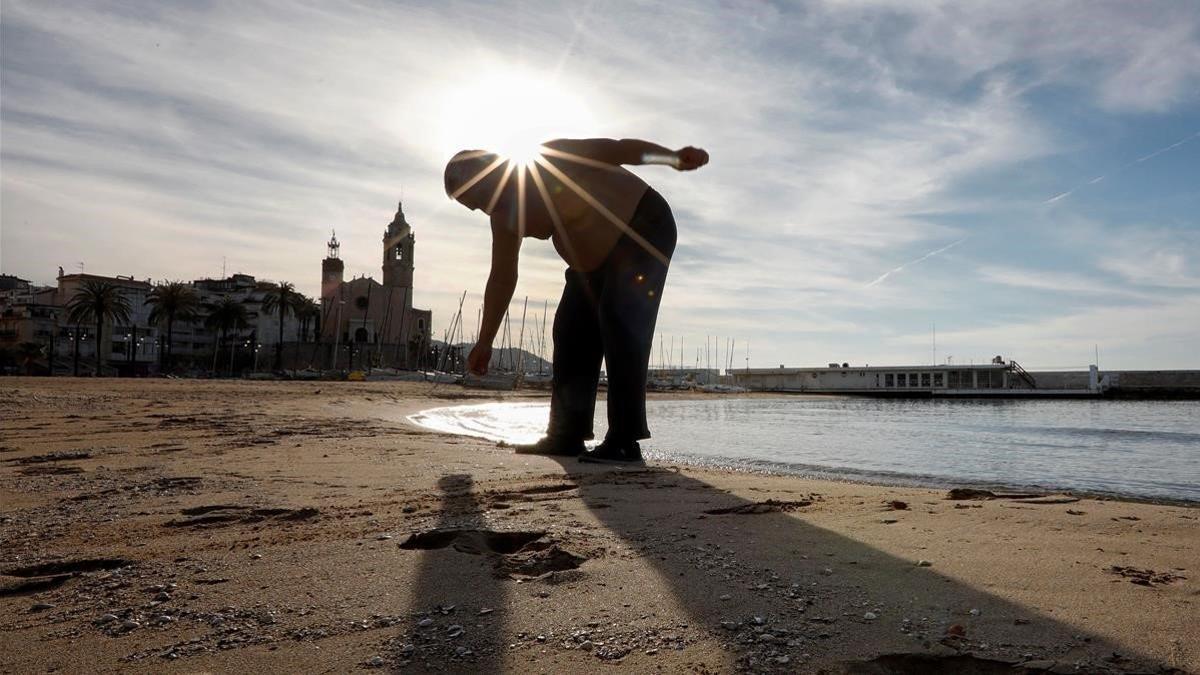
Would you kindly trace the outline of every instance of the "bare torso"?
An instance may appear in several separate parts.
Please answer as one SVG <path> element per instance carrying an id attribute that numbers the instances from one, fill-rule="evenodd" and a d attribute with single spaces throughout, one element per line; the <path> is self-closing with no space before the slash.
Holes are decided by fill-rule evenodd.
<path id="1" fill-rule="evenodd" d="M 625 231 L 648 187 L 639 177 L 619 166 L 580 162 L 567 157 L 546 155 L 541 162 L 527 169 L 523 190 L 517 189 L 515 193 L 524 192 L 524 215 L 516 206 L 519 200 L 512 200 L 501 209 L 510 229 L 526 237 L 551 239 L 558 253 L 571 267 L 581 271 L 591 271 L 600 266 Z"/>
<path id="2" fill-rule="evenodd" d="M 475 374 L 486 374 L 492 354 L 491 346 L 517 286 L 520 244 L 524 236 L 552 240 L 559 255 L 574 269 L 587 272 L 600 268 L 624 234 L 654 253 L 642 233 L 631 230 L 636 210 L 649 188 L 643 180 L 621 167 L 627 165 L 666 164 L 680 171 L 691 171 L 708 163 L 708 153 L 691 145 L 676 151 L 642 139 L 558 139 L 541 145 L 542 155 L 529 167 L 516 171 L 516 164 L 483 151 L 462 151 L 448 164 L 445 177 L 448 194 L 472 210 L 478 209 L 489 215 L 492 234 L 491 264 L 485 291 L 479 337 L 468 358 L 468 368 Z M 669 260 L 659 252 L 664 269 Z"/>

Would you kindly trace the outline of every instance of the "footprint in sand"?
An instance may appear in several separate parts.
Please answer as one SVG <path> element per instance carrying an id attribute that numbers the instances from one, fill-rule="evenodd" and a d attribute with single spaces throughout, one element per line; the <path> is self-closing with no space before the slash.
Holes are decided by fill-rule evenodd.
<path id="1" fill-rule="evenodd" d="M 53 589 L 61 586 L 73 578 L 85 573 L 115 569 L 132 565 L 134 561 L 118 558 L 90 559 L 57 561 L 12 568 L 0 572 L 0 597 L 25 595 Z"/>
<path id="2" fill-rule="evenodd" d="M 450 548 L 463 553 L 488 556 L 492 561 L 496 575 L 502 577 L 535 577 L 550 573 L 578 569 L 588 558 L 562 548 L 557 542 L 546 538 L 546 532 L 514 531 L 507 532 L 476 529 L 436 529 L 414 534 L 398 546 L 405 550 L 430 550 Z"/>
<path id="3" fill-rule="evenodd" d="M 296 509 L 282 508 L 258 508 L 236 505 L 208 505 L 183 509 L 179 512 L 186 518 L 174 519 L 164 523 L 164 527 L 207 527 L 234 524 L 243 524 L 256 523 L 268 520 L 279 521 L 304 521 L 313 519 L 320 515 L 319 509 L 309 507 Z"/>

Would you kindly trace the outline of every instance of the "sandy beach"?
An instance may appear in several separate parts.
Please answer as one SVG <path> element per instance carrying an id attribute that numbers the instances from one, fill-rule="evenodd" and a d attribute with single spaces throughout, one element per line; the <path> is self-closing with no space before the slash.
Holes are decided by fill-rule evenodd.
<path id="1" fill-rule="evenodd" d="M 0 673 L 445 671 L 450 672 L 730 672 L 873 673 L 1200 672 L 1200 509 L 1074 497 L 949 499 L 947 491 L 877 486 L 664 465 L 614 467 L 519 455 L 488 441 L 437 434 L 410 424 L 405 416 L 430 407 L 528 397 L 417 383 L 277 382 L 7 378 L 0 385 Z"/>

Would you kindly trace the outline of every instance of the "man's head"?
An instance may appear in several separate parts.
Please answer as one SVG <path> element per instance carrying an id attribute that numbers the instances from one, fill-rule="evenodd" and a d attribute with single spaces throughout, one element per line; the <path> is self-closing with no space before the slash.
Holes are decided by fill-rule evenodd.
<path id="1" fill-rule="evenodd" d="M 504 172 L 504 164 L 495 153 L 479 150 L 464 150 L 457 153 L 447 164 L 444 175 L 446 194 L 471 209 L 486 209 L 491 200 L 497 184 Z"/>

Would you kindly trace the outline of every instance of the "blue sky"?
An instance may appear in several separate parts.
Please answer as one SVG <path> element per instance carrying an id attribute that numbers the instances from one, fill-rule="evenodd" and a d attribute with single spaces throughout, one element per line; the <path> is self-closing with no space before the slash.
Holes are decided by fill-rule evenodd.
<path id="1" fill-rule="evenodd" d="M 337 228 L 348 273 L 378 275 L 381 234 L 401 197 L 417 235 L 417 305 L 434 308 L 436 331 L 448 322 L 463 289 L 473 318 L 487 273 L 489 231 L 481 217 L 445 200 L 440 169 L 454 149 L 482 144 L 519 118 L 549 135 L 641 137 L 670 146 L 700 145 L 713 154 L 710 167 L 683 175 L 658 166 L 635 169 L 673 203 L 681 234 L 658 328 L 683 344 L 689 365 L 708 336 L 737 340 L 735 366 L 754 366 L 931 362 L 936 323 L 938 361 L 970 362 L 1001 354 L 1033 367 L 1082 367 L 1098 344 L 1102 368 L 1198 368 L 1200 360 L 1200 8 L 1195 2 L 901 2 L 886 0 L 536 3 L 470 2 L 47 3 L 4 0 L 0 17 L 0 265 L 4 272 L 51 284 L 57 267 L 157 279 L 190 279 L 236 271 L 292 282 L 314 295 L 329 229 Z M 554 308 L 563 266 L 545 242 L 525 246 L 517 298 Z"/>

